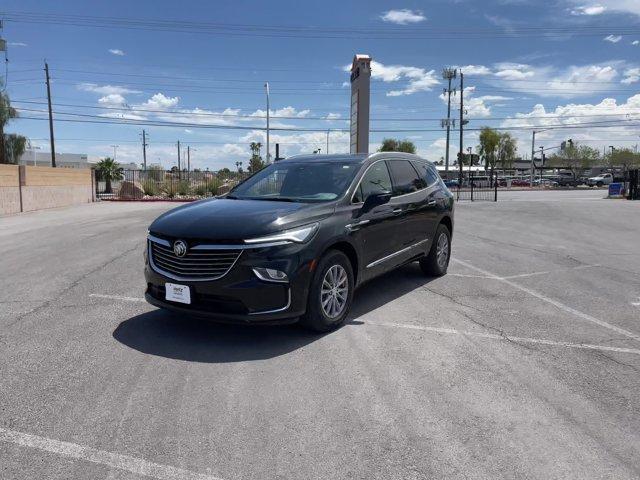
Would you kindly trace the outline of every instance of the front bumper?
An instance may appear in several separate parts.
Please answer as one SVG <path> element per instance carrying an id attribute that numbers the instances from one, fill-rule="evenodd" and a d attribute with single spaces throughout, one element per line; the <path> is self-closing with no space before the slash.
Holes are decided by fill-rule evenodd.
<path id="1" fill-rule="evenodd" d="M 145 277 L 147 285 L 145 297 L 150 304 L 173 311 L 177 313 L 209 318 L 222 322 L 266 324 L 283 323 L 292 323 L 305 313 L 311 276 L 310 267 L 313 256 L 309 251 L 309 245 L 289 244 L 277 246 L 245 249 L 228 273 L 216 280 L 202 281 L 185 281 L 167 277 L 154 269 L 147 259 L 145 263 Z M 188 285 L 191 292 L 191 304 L 176 303 L 165 299 L 165 283 Z M 286 272 L 289 279 L 289 283 L 270 282 L 259 279 L 253 272 L 254 267 L 274 268 Z"/>

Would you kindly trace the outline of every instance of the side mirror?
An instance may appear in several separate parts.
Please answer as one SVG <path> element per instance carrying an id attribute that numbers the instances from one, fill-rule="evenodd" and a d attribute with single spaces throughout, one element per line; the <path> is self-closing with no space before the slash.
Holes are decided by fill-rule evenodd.
<path id="1" fill-rule="evenodd" d="M 391 198 L 391 192 L 380 192 L 382 193 L 377 193 L 369 195 L 364 202 L 362 209 L 362 213 L 368 212 L 378 206 L 383 205 L 389 202 Z"/>

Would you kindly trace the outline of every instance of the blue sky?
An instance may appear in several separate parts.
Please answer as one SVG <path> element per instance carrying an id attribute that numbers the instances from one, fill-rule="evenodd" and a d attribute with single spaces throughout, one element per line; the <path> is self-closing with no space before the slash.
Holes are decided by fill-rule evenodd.
<path id="1" fill-rule="evenodd" d="M 118 144 L 118 160 L 141 162 L 140 131 L 145 127 L 149 135 L 148 161 L 169 166 L 175 162 L 177 140 L 193 148 L 193 166 L 215 169 L 249 158 L 249 142 L 264 141 L 264 132 L 251 127 L 264 126 L 264 81 L 270 81 L 272 116 L 272 126 L 320 131 L 272 131 L 272 144 L 279 141 L 286 156 L 326 148 L 326 130 L 347 128 L 349 97 L 347 66 L 356 52 L 373 56 L 371 129 L 400 131 L 371 133 L 373 148 L 386 135 L 415 141 L 420 153 L 435 161 L 444 154 L 444 134 L 438 120 L 446 115 L 441 71 L 444 66 L 460 67 L 465 73 L 465 100 L 471 129 L 486 125 L 512 129 L 522 155 L 529 155 L 531 128 L 601 122 L 610 128 L 557 129 L 539 133 L 540 144 L 551 147 L 568 137 L 601 149 L 609 145 L 632 146 L 640 142 L 640 128 L 629 121 L 640 117 L 640 3 L 636 0 L 508 0 L 308 2 L 293 1 L 175 2 L 162 1 L 48 2 L 5 0 L 3 37 L 9 42 L 8 91 L 23 117 L 44 118 L 46 94 L 41 63 L 46 57 L 51 69 L 55 111 L 79 114 L 75 116 L 56 114 L 57 120 L 167 122 L 191 124 L 173 127 L 83 123 L 56 121 L 57 151 L 102 156 L 113 154 L 111 145 Z M 28 135 L 35 144 L 48 151 L 48 126 L 45 121 L 25 118 L 13 122 L 8 130 Z M 348 151 L 348 133 L 330 132 L 331 153 Z M 131 29 L 116 28 L 96 17 L 111 17 L 121 27 L 125 17 Z M 23 12 L 57 15 L 37 22 Z M 465 146 L 476 145 L 477 131 L 465 134 Z M 454 157 L 458 147 L 457 134 L 452 135 L 451 152 Z M 198 128 L 207 126 L 244 127 L 240 129 Z"/>

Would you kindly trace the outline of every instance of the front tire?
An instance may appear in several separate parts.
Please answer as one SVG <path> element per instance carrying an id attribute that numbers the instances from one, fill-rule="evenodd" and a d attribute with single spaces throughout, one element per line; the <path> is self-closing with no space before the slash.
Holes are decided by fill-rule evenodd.
<path id="1" fill-rule="evenodd" d="M 305 328 L 318 332 L 325 332 L 333 330 L 343 324 L 349 313 L 353 297 L 354 285 L 354 278 L 353 269 L 348 258 L 343 252 L 336 250 L 330 250 L 320 260 L 317 267 L 310 287 L 306 314 L 301 318 L 300 322 Z"/>
<path id="2" fill-rule="evenodd" d="M 435 237 L 428 255 L 419 260 L 422 271 L 429 276 L 444 276 L 447 272 L 451 250 L 451 235 L 448 228 L 443 224 L 439 224 Z"/>

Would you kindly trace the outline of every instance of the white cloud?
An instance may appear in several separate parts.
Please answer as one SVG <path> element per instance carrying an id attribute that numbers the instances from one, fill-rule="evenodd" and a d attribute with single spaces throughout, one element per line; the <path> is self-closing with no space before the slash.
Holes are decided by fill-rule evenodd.
<path id="1" fill-rule="evenodd" d="M 9 47 L 10 46 L 21 47 L 27 47 L 28 45 L 27 43 L 21 42 L 8 42 Z"/>
<path id="2" fill-rule="evenodd" d="M 533 69 L 530 65 L 507 62 L 503 62 L 495 65 L 496 70 L 495 76 L 504 80 L 521 80 L 533 77 L 535 73 Z"/>
<path id="3" fill-rule="evenodd" d="M 162 110 L 171 108 L 176 106 L 179 102 L 179 97 L 168 97 L 161 93 L 156 93 L 150 98 L 140 106 L 144 108 Z"/>
<path id="4" fill-rule="evenodd" d="M 570 11 L 572 15 L 584 15 L 589 16 L 600 15 L 606 11 L 606 7 L 602 5 L 598 4 L 591 5 L 585 5 L 579 6 Z"/>
<path id="5" fill-rule="evenodd" d="M 426 18 L 422 12 L 418 10 L 415 11 L 407 9 L 400 9 L 398 10 L 390 10 L 381 15 L 380 17 L 383 21 L 396 24 L 403 25 L 414 23 L 418 23 L 426 20 Z"/>
<path id="6" fill-rule="evenodd" d="M 632 42 L 630 43 L 635 46 L 640 45 L 640 41 L 639 40 L 635 40 Z"/>
<path id="7" fill-rule="evenodd" d="M 617 120 L 611 126 L 617 139 L 626 136 L 637 135 L 633 126 L 625 126 L 625 120 L 640 119 L 640 94 L 636 94 L 623 103 L 617 103 L 616 99 L 606 98 L 596 104 L 574 104 L 558 105 L 555 109 L 547 111 L 542 104 L 536 104 L 530 112 L 517 114 L 512 118 L 501 123 L 501 127 L 520 127 L 526 130 L 513 132 L 524 147 L 522 151 L 526 151 L 526 146 L 530 144 L 530 129 L 561 125 L 569 127 L 576 124 Z M 600 149 L 604 146 L 611 145 L 611 130 L 604 128 L 583 128 L 578 130 L 561 129 L 545 131 L 540 134 L 540 141 L 545 141 L 544 145 L 556 145 L 567 138 L 572 138 L 577 141 L 588 140 L 590 146 L 594 146 Z"/>
<path id="8" fill-rule="evenodd" d="M 626 84 L 630 84 L 638 82 L 640 79 L 640 68 L 630 68 L 624 72 L 624 77 L 621 81 L 621 83 Z"/>
<path id="9" fill-rule="evenodd" d="M 525 64 L 501 63 L 494 65 L 495 72 L 494 77 L 489 77 L 488 84 L 507 90 L 526 93 L 542 97 L 561 97 L 568 98 L 589 95 L 602 92 L 615 87 L 619 73 L 619 69 L 625 67 L 625 61 L 611 61 L 607 63 L 587 65 L 569 66 L 561 70 L 550 66 L 534 66 Z"/>
<path id="10" fill-rule="evenodd" d="M 272 147 L 271 155 L 275 155 L 275 143 L 280 143 L 280 153 L 287 157 L 299 154 L 309 154 L 318 148 L 321 149 L 321 153 L 325 153 L 326 147 L 326 132 L 313 132 L 295 133 L 271 132 L 270 135 L 271 149 Z M 349 153 L 349 132 L 338 132 L 330 131 L 330 154 Z M 248 144 L 253 141 L 260 142 L 263 144 L 263 151 L 262 156 L 265 157 L 264 147 L 266 143 L 266 132 L 258 130 L 253 130 L 239 138 L 239 142 L 246 143 L 248 152 Z M 248 159 L 248 154 L 243 152 L 243 160 Z"/>
<path id="11" fill-rule="evenodd" d="M 614 44 L 620 42 L 620 41 L 622 38 L 622 36 L 618 35 L 608 35 L 606 38 L 605 36 L 603 40 Z"/>
<path id="12" fill-rule="evenodd" d="M 119 107 L 126 104 L 126 99 L 120 94 L 112 93 L 101 97 L 98 101 L 99 104 L 108 107 L 115 107 L 113 106 Z"/>
<path id="13" fill-rule="evenodd" d="M 615 12 L 616 13 L 629 13 L 640 16 L 640 2 L 637 0 L 599 0 L 596 5 L 605 8 L 607 13 Z M 570 2 L 579 7 L 585 5 L 585 0 L 570 0 Z"/>
<path id="14" fill-rule="evenodd" d="M 112 54 L 118 56 L 124 56 L 125 54 L 125 52 L 123 50 L 119 49 L 111 49 L 107 50 Z"/>
<path id="15" fill-rule="evenodd" d="M 295 107 L 290 106 L 279 109 L 273 110 L 269 109 L 270 116 L 281 117 L 291 117 L 302 118 L 306 117 L 310 113 L 309 109 L 298 111 Z M 254 117 L 259 117 L 266 118 L 266 110 L 259 109 L 249 114 Z"/>
<path id="16" fill-rule="evenodd" d="M 400 65 L 386 65 L 376 61 L 371 61 L 371 75 L 374 80 L 379 80 L 386 83 L 402 81 L 407 81 L 405 88 L 398 89 L 387 92 L 386 96 L 399 96 L 408 95 L 419 92 L 432 90 L 432 87 L 440 83 L 435 70 L 426 71 L 424 68 Z M 350 64 L 343 67 L 344 71 L 349 72 L 351 68 Z"/>
<path id="17" fill-rule="evenodd" d="M 464 88 L 464 107 L 467 112 L 467 116 L 472 117 L 489 117 L 491 114 L 491 107 L 498 102 L 503 105 L 505 101 L 513 100 L 511 97 L 497 95 L 491 95 L 475 96 L 476 86 L 470 86 Z M 460 104 L 459 91 L 457 96 L 452 97 L 452 110 L 459 110 Z M 443 92 L 439 97 L 445 105 L 447 102 L 447 97 Z"/>
<path id="18" fill-rule="evenodd" d="M 141 93 L 140 91 L 131 89 L 126 87 L 109 85 L 100 85 L 93 83 L 82 83 L 77 85 L 77 88 L 82 91 L 86 91 L 103 95 L 118 94 L 122 95 L 129 94 L 136 94 Z"/>
<path id="19" fill-rule="evenodd" d="M 328 120 L 336 120 L 341 118 L 341 114 L 340 113 L 336 113 L 330 112 L 325 118 Z"/>
<path id="20" fill-rule="evenodd" d="M 468 65 L 464 66 L 458 66 L 457 68 L 461 71 L 466 75 L 482 76 L 492 74 L 491 70 L 487 67 L 483 65 Z"/>

